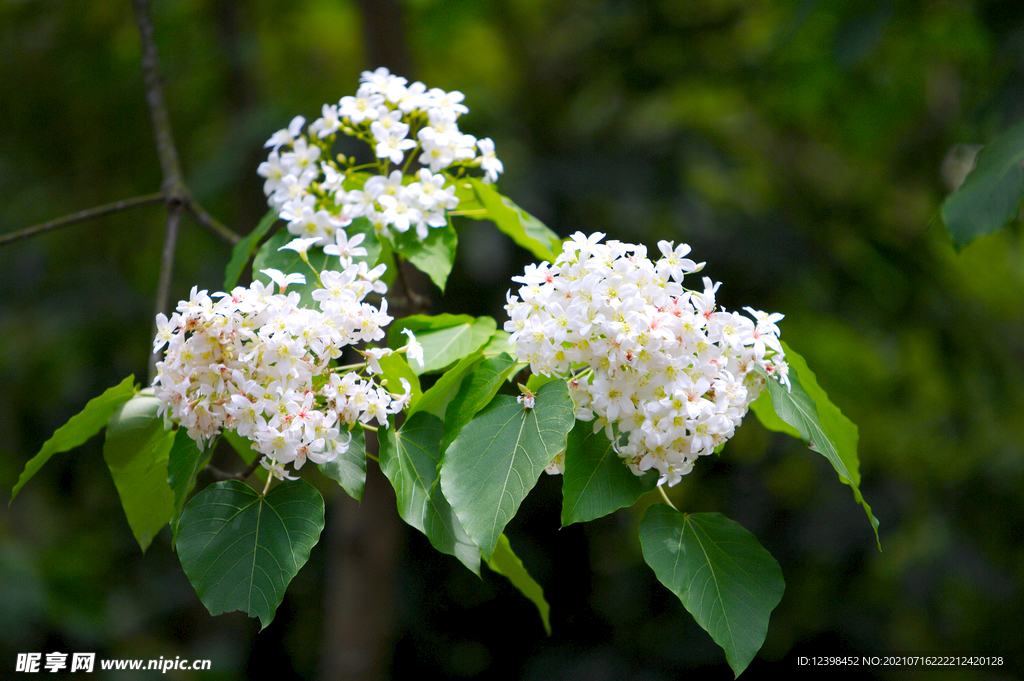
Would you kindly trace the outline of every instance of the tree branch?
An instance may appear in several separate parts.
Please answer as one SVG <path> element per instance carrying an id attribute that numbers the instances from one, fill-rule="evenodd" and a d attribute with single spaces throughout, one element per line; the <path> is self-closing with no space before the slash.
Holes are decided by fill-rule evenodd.
<path id="1" fill-rule="evenodd" d="M 213 234 L 222 240 L 232 245 L 234 245 L 241 241 L 242 237 L 227 227 L 210 215 L 190 196 L 185 206 L 197 223 L 204 227 Z"/>
<path id="2" fill-rule="evenodd" d="M 177 203 L 169 203 L 168 208 L 167 226 L 161 260 L 161 264 L 155 305 L 153 335 L 156 333 L 156 316 L 162 313 L 166 314 L 169 305 L 170 291 L 178 232 L 183 206 Z M 160 353 L 154 352 L 150 355 L 148 377 L 151 385 L 156 377 L 156 364 Z"/>
<path id="3" fill-rule="evenodd" d="M 403 307 L 403 301 L 406 314 L 414 314 L 426 311 L 430 306 L 431 301 L 428 297 L 420 295 L 410 285 L 407 279 L 403 266 L 403 260 L 397 252 L 393 252 L 397 278 L 401 284 L 405 297 L 404 301 L 392 299 L 397 307 Z"/>
<path id="4" fill-rule="evenodd" d="M 134 0 L 135 15 L 142 44 L 142 66 L 147 102 L 150 112 L 159 161 L 162 169 L 163 183 L 162 187 L 169 205 L 174 202 L 187 203 L 188 192 L 181 178 L 180 166 L 162 90 L 162 80 L 159 69 L 159 61 L 153 31 L 148 0 Z"/>
<path id="5" fill-rule="evenodd" d="M 210 472 L 213 476 L 219 480 L 236 480 L 243 481 L 253 474 L 260 465 L 261 460 L 265 457 L 261 451 L 244 471 L 238 472 L 227 472 L 214 467 L 211 465 L 207 465 L 204 470 Z"/>
<path id="6" fill-rule="evenodd" d="M 162 188 L 167 205 L 168 214 L 155 307 L 154 320 L 159 314 L 166 313 L 173 270 L 173 263 L 182 208 L 189 203 L 189 193 L 183 182 L 176 148 L 174 144 L 168 115 L 163 95 L 158 56 L 150 16 L 149 0 L 134 0 L 135 15 L 142 44 L 142 68 L 146 94 L 163 179 Z M 149 363 L 149 382 L 155 379 L 157 355 L 152 353 Z"/>
<path id="7" fill-rule="evenodd" d="M 0 245 L 35 236 L 49 231 L 139 206 L 163 202 L 167 199 L 163 192 L 155 193 L 118 201 L 104 205 L 87 209 L 14 232 L 0 236 Z"/>

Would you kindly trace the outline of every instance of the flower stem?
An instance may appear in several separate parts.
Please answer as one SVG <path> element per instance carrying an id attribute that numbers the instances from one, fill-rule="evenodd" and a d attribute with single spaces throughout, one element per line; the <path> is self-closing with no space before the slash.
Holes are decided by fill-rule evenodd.
<path id="1" fill-rule="evenodd" d="M 665 502 L 672 508 L 677 511 L 679 510 L 675 506 L 670 500 L 664 490 L 663 486 L 659 485 L 657 488 Z"/>

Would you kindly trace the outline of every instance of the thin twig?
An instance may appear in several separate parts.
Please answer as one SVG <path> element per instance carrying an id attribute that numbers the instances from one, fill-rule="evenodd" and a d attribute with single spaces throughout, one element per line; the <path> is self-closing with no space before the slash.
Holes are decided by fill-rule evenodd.
<path id="1" fill-rule="evenodd" d="M 158 56 L 154 39 L 148 0 L 134 0 L 136 18 L 142 45 L 142 67 L 146 93 L 163 180 L 161 192 L 115 202 L 81 211 L 15 232 L 0 237 L 0 245 L 31 237 L 59 228 L 141 205 L 160 202 L 166 202 L 169 213 L 184 206 L 199 224 L 219 238 L 233 245 L 240 241 L 241 237 L 211 216 L 194 200 L 183 180 L 177 151 L 173 141 L 169 119 L 163 95 Z"/>
<path id="2" fill-rule="evenodd" d="M 167 203 L 168 216 L 153 318 L 167 311 L 181 211 L 190 201 L 189 193 L 183 182 L 176 148 L 174 144 L 168 114 L 164 100 L 157 52 L 150 15 L 149 0 L 134 0 L 136 19 L 142 44 L 142 68 L 148 106 L 163 177 L 162 187 Z M 156 377 L 156 353 L 150 356 L 149 369 L 150 383 Z"/>
<path id="3" fill-rule="evenodd" d="M 243 481 L 250 477 L 260 465 L 261 460 L 265 457 L 261 451 L 244 471 L 238 472 L 229 472 L 221 470 L 211 465 L 207 465 L 204 470 L 210 472 L 213 476 L 219 480 L 236 480 Z"/>
<path id="4" fill-rule="evenodd" d="M 157 51 L 148 0 L 134 0 L 136 19 L 142 44 L 142 66 L 147 102 L 149 108 L 163 179 L 163 188 L 169 204 L 175 201 L 185 203 L 188 192 L 183 183 L 177 151 L 174 144 L 167 110 L 164 99 Z"/>
<path id="5" fill-rule="evenodd" d="M 156 316 L 165 313 L 169 304 L 173 267 L 182 208 L 181 204 L 171 204 L 168 209 L 167 226 L 162 254 L 158 285 L 155 300 L 155 307 L 153 333 L 154 337 L 156 332 Z M 160 352 L 155 352 L 150 355 L 149 366 L 149 382 L 151 385 L 156 376 L 156 365 Z"/>
<path id="6" fill-rule="evenodd" d="M 0 245 L 35 236 L 49 231 L 136 207 L 165 201 L 164 192 L 160 192 L 122 200 L 87 209 L 11 233 L 0 236 Z"/>
<path id="7" fill-rule="evenodd" d="M 397 277 L 401 284 L 406 297 L 409 313 L 414 314 L 419 311 L 428 309 L 430 304 L 429 298 L 420 295 L 411 288 L 404 272 L 402 261 L 397 252 L 393 252 L 394 261 L 397 273 Z"/>
<path id="8" fill-rule="evenodd" d="M 186 207 L 197 223 L 225 242 L 234 245 L 241 241 L 242 237 L 227 227 L 210 215 L 189 195 Z"/>

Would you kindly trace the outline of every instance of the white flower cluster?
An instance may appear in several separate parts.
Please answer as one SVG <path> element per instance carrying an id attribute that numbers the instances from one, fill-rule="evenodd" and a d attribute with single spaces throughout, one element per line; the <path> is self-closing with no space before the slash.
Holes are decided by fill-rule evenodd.
<path id="1" fill-rule="evenodd" d="M 751 369 L 756 365 L 788 385 L 787 370 L 776 324 L 783 316 L 747 309 L 754 319 L 718 308 L 714 297 L 719 285 L 705 276 L 703 291 L 690 291 L 682 287 L 683 276 L 703 268 L 687 258 L 689 246 L 658 242 L 662 256 L 655 263 L 648 259 L 646 246 L 611 241 L 602 244 L 603 234 L 584 235 L 578 232 L 569 239 L 555 262 L 528 266 L 524 275 L 512 280 L 522 284 L 518 296 L 508 295 L 509 331 L 519 359 L 530 363 L 532 372 L 566 378 L 576 406 L 576 418 L 587 421 L 595 419 L 595 431 L 603 426 L 619 454 L 637 476 L 654 467 L 660 474 L 659 484 L 673 485 L 691 470 L 696 456 L 709 454 L 732 436 L 763 385 L 763 379 Z M 548 472 L 561 472 L 561 461 L 555 461 Z"/>
<path id="2" fill-rule="evenodd" d="M 404 233 L 413 228 L 420 240 L 426 239 L 430 229 L 448 225 L 447 211 L 457 207 L 454 186 L 446 183 L 467 168 L 480 168 L 485 172 L 484 182 L 494 182 L 504 167 L 495 155 L 493 141 L 461 133 L 456 122 L 460 115 L 468 112 L 462 92 L 447 92 L 390 74 L 384 67 L 372 72 L 364 72 L 356 95 L 343 97 L 337 105 L 323 104 L 322 115 L 302 134 L 305 118 L 297 115 L 287 128 L 276 132 L 264 146 L 272 149 L 266 162 L 259 165 L 258 174 L 266 179 L 263 187 L 269 203 L 285 221 L 291 234 L 307 238 L 318 237 L 322 246 L 334 238 L 334 232 L 358 217 L 366 217 L 381 236 L 389 237 L 392 229 Z M 369 143 L 377 160 L 365 166 L 354 166 L 343 156 L 332 159 L 330 151 L 338 131 Z M 404 175 L 413 159 L 406 159 L 406 153 L 416 155 L 420 170 L 413 176 Z M 377 172 L 364 172 L 365 167 Z"/>
<path id="3" fill-rule="evenodd" d="M 154 390 L 162 403 L 160 411 L 181 424 L 201 447 L 223 430 L 233 430 L 252 441 L 253 448 L 265 455 L 261 463 L 278 478 L 288 477 L 282 467 L 290 462 L 297 470 L 308 460 L 318 464 L 331 461 L 348 450 L 350 427 L 358 421 L 367 424 L 374 420 L 386 428 L 388 415 L 402 410 L 411 396 L 409 383 L 402 378 L 404 394 L 395 396 L 369 376 L 363 379 L 357 371 L 336 370 L 331 361 L 339 358 L 345 346 L 384 338 L 383 327 L 390 323 L 385 299 L 379 309 L 363 301 L 369 292 L 385 293 L 387 287 L 379 279 L 385 269 L 383 265 L 368 271 L 365 261 L 355 264 L 342 254 L 341 271 L 320 272 L 321 287 L 311 292 L 320 309 L 301 308 L 299 293 L 286 291 L 287 285 L 304 283 L 303 275 L 262 270 L 274 282 L 266 286 L 260 281 L 212 296 L 193 288 L 189 299 L 180 302 L 171 318 L 158 314 L 154 353 L 167 345 L 164 361 L 158 362 Z M 364 351 L 366 373 L 380 373 L 379 359 L 393 351 L 373 348 Z M 334 250 L 358 253 L 358 237 Z M 408 351 L 413 354 L 414 338 Z"/>

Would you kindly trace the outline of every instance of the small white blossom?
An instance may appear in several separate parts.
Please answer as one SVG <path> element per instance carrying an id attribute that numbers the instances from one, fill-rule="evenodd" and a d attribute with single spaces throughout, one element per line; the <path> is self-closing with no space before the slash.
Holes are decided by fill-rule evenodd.
<path id="1" fill-rule="evenodd" d="M 406 347 L 406 357 L 416 363 L 421 370 L 424 368 L 424 351 L 421 345 L 417 340 L 412 331 L 405 327 L 401 332 L 409 337 L 409 342 Z"/>
<path id="2" fill-rule="evenodd" d="M 382 68 L 363 72 L 357 94 L 340 98 L 338 104 L 323 104 L 320 117 L 303 132 L 306 119 L 297 115 L 286 129 L 277 131 L 265 145 L 272 150 L 256 171 L 263 179 L 268 202 L 286 222 L 290 233 L 303 238 L 318 238 L 317 246 L 329 245 L 353 219 L 365 216 L 381 239 L 412 230 L 420 240 L 428 238 L 430 229 L 448 226 L 448 213 L 458 205 L 453 178 L 479 167 L 485 183 L 495 182 L 504 170 L 490 138 L 477 139 L 460 131 L 457 119 L 468 112 L 462 92 L 429 89 L 421 82 L 412 83 Z M 336 134 L 356 136 L 371 144 L 379 172 L 368 177 L 361 186 L 352 186 L 359 174 L 346 175 L 349 161 L 333 159 L 328 142 Z M 421 168 L 413 179 L 402 175 L 412 153 Z"/>
<path id="3" fill-rule="evenodd" d="M 252 441 L 254 449 L 264 454 L 262 465 L 278 479 L 291 479 L 284 467 L 289 464 L 297 471 L 308 459 L 318 464 L 329 462 L 347 450 L 351 426 L 373 420 L 386 427 L 388 416 L 407 406 L 411 394 L 393 396 L 374 382 L 372 374 L 380 372 L 379 360 L 393 351 L 385 348 L 364 349 L 366 379 L 357 372 L 338 373 L 333 366 L 343 347 L 380 339 L 391 317 L 386 314 L 386 298 L 379 309 L 363 300 L 371 291 L 386 292 L 386 286 L 379 280 L 384 266 L 368 270 L 365 262 L 350 263 L 341 270 L 320 273 L 324 287 L 311 292 L 320 309 L 301 308 L 298 292 L 284 293 L 288 285 L 305 282 L 303 275 L 266 268 L 260 272 L 274 283 L 265 286 L 261 281 L 211 296 L 195 287 L 170 318 L 159 314 L 154 349 L 165 348 L 163 359 L 158 362 L 153 394 L 161 401 L 160 412 L 181 425 L 201 447 L 222 431 L 232 430 Z M 273 294 L 275 283 L 282 291 Z"/>
<path id="4" fill-rule="evenodd" d="M 512 280 L 522 285 L 517 296 L 508 293 L 506 330 L 520 360 L 529 362 L 534 373 L 560 376 L 568 382 L 578 420 L 594 420 L 596 430 L 605 429 L 617 453 L 637 476 L 653 468 L 659 471 L 659 484 L 675 484 L 691 470 L 696 457 L 709 454 L 731 437 L 764 383 L 753 367 L 758 366 L 787 385 L 787 368 L 775 324 L 783 316 L 750 310 L 755 320 L 719 308 L 714 297 L 720 285 L 705 277 L 700 292 L 683 289 L 683 277 L 702 268 L 687 258 L 690 246 L 659 242 L 661 258 L 652 263 L 644 246 L 611 241 L 601 243 L 604 235 L 575 233 L 567 242 L 553 264 L 532 265 Z M 553 460 L 548 472 L 558 472 L 563 464 Z M 525 394 L 518 399 L 526 406 L 529 398 Z"/>

